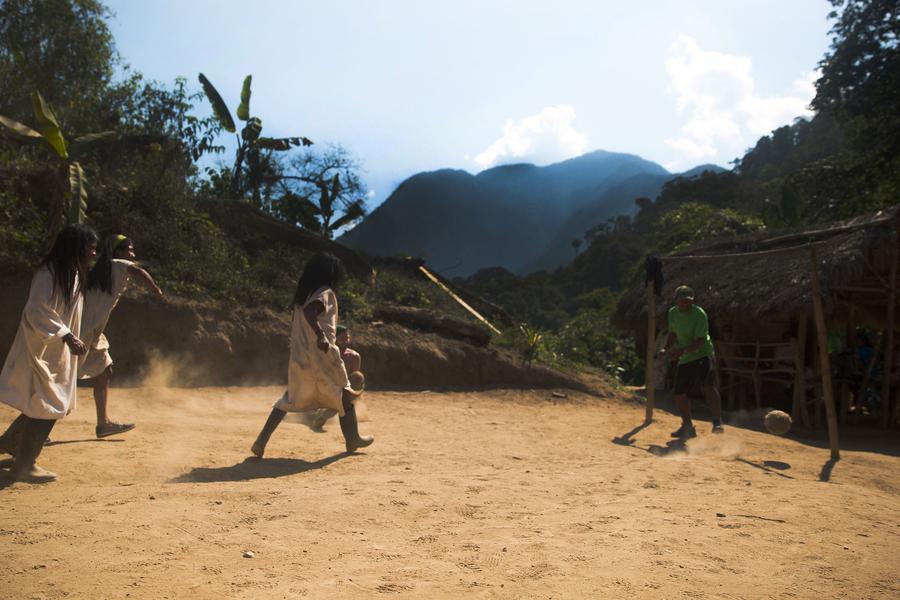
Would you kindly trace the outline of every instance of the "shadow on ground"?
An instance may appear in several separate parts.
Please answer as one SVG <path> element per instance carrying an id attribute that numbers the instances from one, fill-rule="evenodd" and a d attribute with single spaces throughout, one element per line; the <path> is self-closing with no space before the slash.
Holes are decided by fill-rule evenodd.
<path id="1" fill-rule="evenodd" d="M 241 462 L 231 466 L 223 467 L 194 467 L 189 472 L 172 479 L 169 483 L 202 483 L 244 481 L 267 478 L 275 478 L 299 474 L 309 471 L 323 468 L 339 460 L 353 455 L 345 452 L 311 462 L 302 459 L 282 458 L 259 459 L 254 457 L 250 457 Z"/>
<path id="2" fill-rule="evenodd" d="M 114 439 L 108 439 L 89 438 L 85 439 L 63 440 L 55 440 L 45 443 L 46 447 L 56 446 L 60 445 L 80 443 L 121 443 L 127 440 L 118 438 Z"/>
<path id="3" fill-rule="evenodd" d="M 867 452 L 896 457 L 900 457 L 900 437 L 895 429 L 884 429 L 867 425 L 839 424 L 839 449 L 857 452 Z M 764 407 L 759 409 L 747 409 L 723 412 L 725 426 L 762 432 L 766 432 L 763 420 L 769 409 Z M 830 447 L 825 425 L 818 429 L 810 429 L 804 428 L 795 423 L 790 432 L 784 436 L 805 445 L 825 449 Z M 670 391 L 656 390 L 654 410 L 665 412 L 677 417 L 679 416 Z M 702 398 L 691 397 L 695 420 L 710 420 L 711 415 Z M 627 441 L 630 435 L 634 435 L 644 427 L 639 427 L 629 434 L 614 439 L 614 444 L 631 445 L 632 441 Z M 642 403 L 644 399 L 643 389 L 636 389 L 633 393 Z M 823 467 L 823 475 L 827 471 Z"/>

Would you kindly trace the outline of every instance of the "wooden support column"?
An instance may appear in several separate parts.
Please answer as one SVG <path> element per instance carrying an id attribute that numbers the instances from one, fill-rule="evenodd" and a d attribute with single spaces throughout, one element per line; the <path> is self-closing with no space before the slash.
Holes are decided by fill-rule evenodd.
<path id="1" fill-rule="evenodd" d="M 881 395 L 882 413 L 882 427 L 887 428 L 890 423 L 890 419 L 893 413 L 891 409 L 891 379 L 894 357 L 894 339 L 895 317 L 897 301 L 897 283 L 898 253 L 895 232 L 895 242 L 892 249 L 888 286 L 888 293 L 886 335 L 883 375 Z"/>
<path id="2" fill-rule="evenodd" d="M 857 409 L 854 413 L 853 423 L 857 423 L 861 414 L 867 391 L 871 382 L 874 369 L 880 355 L 885 336 L 881 335 L 877 339 L 870 359 L 867 365 L 863 365 L 865 369 L 861 385 L 857 394 L 859 396 Z"/>
<path id="3" fill-rule="evenodd" d="M 811 425 L 806 402 L 806 377 L 805 373 L 806 365 L 805 361 L 806 351 L 806 344 L 808 332 L 808 315 L 805 312 L 798 317 L 798 328 L 796 342 L 796 355 L 794 389 L 792 415 L 793 420 L 802 422 L 804 426 L 809 427 Z"/>
<path id="4" fill-rule="evenodd" d="M 656 307 L 654 285 L 652 282 L 648 282 L 646 289 L 648 314 L 647 325 L 647 345 L 646 349 L 645 390 L 646 401 L 645 416 L 645 423 L 652 422 L 655 400 L 655 376 L 654 357 L 656 342 Z M 664 360 L 669 359 L 666 356 Z"/>
<path id="5" fill-rule="evenodd" d="M 848 379 L 850 373 L 842 373 L 843 377 L 841 383 L 840 399 L 839 404 L 841 408 L 839 419 L 841 425 L 846 424 L 850 406 L 850 395 L 852 388 L 850 381 Z M 846 335 L 845 348 L 849 349 L 853 348 L 855 344 L 856 322 L 856 306 L 851 299 L 848 305 L 848 314 L 846 328 Z M 854 397 L 854 404 L 856 402 Z"/>
<path id="6" fill-rule="evenodd" d="M 823 393 L 828 427 L 828 434 L 832 459 L 836 460 L 840 458 L 839 451 L 838 432 L 832 385 L 831 369 L 827 343 L 827 336 L 817 262 L 815 247 L 811 245 L 810 250 L 812 285 L 812 289 L 814 316 L 816 325 Z"/>

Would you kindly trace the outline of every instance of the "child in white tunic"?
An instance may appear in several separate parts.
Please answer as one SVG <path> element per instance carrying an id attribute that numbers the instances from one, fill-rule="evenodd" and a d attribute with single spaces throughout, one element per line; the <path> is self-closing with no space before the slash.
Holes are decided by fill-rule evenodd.
<path id="1" fill-rule="evenodd" d="M 365 377 L 361 370 L 362 359 L 360 353 L 350 347 L 350 331 L 345 325 L 338 324 L 336 331 L 336 344 L 339 349 L 351 387 L 357 394 L 361 394 L 365 386 Z M 326 422 L 336 415 L 337 410 L 321 408 L 313 412 L 304 414 L 300 420 L 314 431 L 321 432 Z"/>
<path id="2" fill-rule="evenodd" d="M 300 278 L 294 300 L 287 391 L 275 404 L 265 425 L 251 449 L 254 455 L 262 457 L 269 439 L 287 412 L 306 412 L 321 408 L 332 409 L 338 414 L 347 452 L 351 452 L 371 444 L 375 440 L 370 436 L 360 436 L 352 399 L 358 395 L 350 385 L 340 350 L 336 344 L 336 330 L 338 318 L 338 303 L 334 290 L 343 278 L 343 268 L 340 260 L 330 254 L 317 254 L 309 260 Z"/>
<path id="3" fill-rule="evenodd" d="M 14 341 L 0 374 L 0 400 L 22 413 L 0 437 L 0 452 L 12 455 L 10 474 L 16 481 L 45 482 L 55 479 L 56 475 L 37 466 L 36 461 L 54 424 L 74 409 L 76 400 L 77 356 L 86 353 L 86 345 L 79 339 L 83 302 L 83 283 L 86 279 L 89 263 L 96 253 L 97 236 L 90 228 L 80 225 L 68 225 L 59 233 L 51 250 L 33 277 L 29 294 Z"/>
<path id="4" fill-rule="evenodd" d="M 113 361 L 109 353 L 109 344 L 104 331 L 113 310 L 127 287 L 129 281 L 132 276 L 161 298 L 163 294 L 149 273 L 134 263 L 135 255 L 133 241 L 120 233 L 108 239 L 89 275 L 82 324 L 83 338 L 89 349 L 79 363 L 79 377 L 83 379 L 93 379 L 93 392 L 97 415 L 96 437 L 101 438 L 126 432 L 134 428 L 134 424 L 112 422 L 107 415 L 107 401 Z"/>

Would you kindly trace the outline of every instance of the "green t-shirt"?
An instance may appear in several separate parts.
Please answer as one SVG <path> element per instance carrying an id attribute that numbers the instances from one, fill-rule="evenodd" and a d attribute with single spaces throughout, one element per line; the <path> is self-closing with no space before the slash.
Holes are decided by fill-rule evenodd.
<path id="1" fill-rule="evenodd" d="M 676 334 L 676 344 L 678 348 L 683 348 L 691 344 L 698 338 L 702 338 L 706 341 L 698 350 L 684 353 L 677 364 L 685 364 L 706 357 L 712 356 L 714 352 L 712 343 L 709 334 L 708 319 L 705 311 L 696 305 L 692 305 L 691 309 L 683 312 L 679 310 L 677 306 L 673 306 L 668 313 L 668 327 L 670 332 Z"/>

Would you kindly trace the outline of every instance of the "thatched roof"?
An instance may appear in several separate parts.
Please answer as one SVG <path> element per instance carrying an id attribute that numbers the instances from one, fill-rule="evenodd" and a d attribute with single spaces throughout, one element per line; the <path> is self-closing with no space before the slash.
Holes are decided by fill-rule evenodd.
<path id="1" fill-rule="evenodd" d="M 717 318 L 735 318 L 746 321 L 774 315 L 793 316 L 809 312 L 812 300 L 810 247 L 815 248 L 825 310 L 829 315 L 835 311 L 834 293 L 857 282 L 880 276 L 887 281 L 892 247 L 896 249 L 900 208 L 893 208 L 875 214 L 844 221 L 792 230 L 756 232 L 726 240 L 720 240 L 662 257 L 664 281 L 661 298 L 657 298 L 657 315 L 661 316 L 670 307 L 676 286 L 687 284 L 694 288 L 697 303 Z M 631 287 L 622 297 L 613 316 L 613 323 L 622 329 L 639 330 L 646 327 L 647 302 L 644 284 L 640 282 Z"/>

